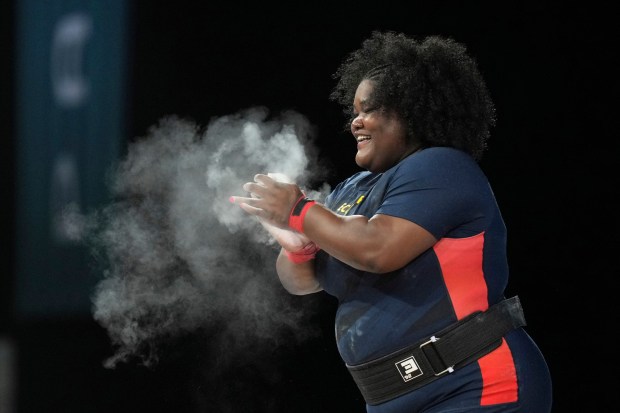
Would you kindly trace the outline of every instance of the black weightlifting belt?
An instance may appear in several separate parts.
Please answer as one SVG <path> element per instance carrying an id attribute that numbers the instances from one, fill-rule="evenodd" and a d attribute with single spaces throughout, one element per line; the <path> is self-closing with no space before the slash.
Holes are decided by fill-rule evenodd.
<path id="1" fill-rule="evenodd" d="M 450 373 L 457 369 L 474 361 L 494 350 L 501 344 L 503 336 L 509 331 L 527 325 L 518 295 L 497 303 L 483 312 L 476 312 L 438 332 L 430 337 L 406 348 L 401 349 L 382 357 L 360 365 L 346 365 L 367 403 L 371 405 L 379 404 L 421 387 Z"/>

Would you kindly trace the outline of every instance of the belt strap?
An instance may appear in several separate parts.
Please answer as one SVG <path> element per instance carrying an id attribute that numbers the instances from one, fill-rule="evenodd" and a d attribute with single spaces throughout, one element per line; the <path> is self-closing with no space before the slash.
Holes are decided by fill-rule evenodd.
<path id="1" fill-rule="evenodd" d="M 503 336 L 509 331 L 527 325 L 518 295 L 497 303 L 483 312 L 476 312 L 438 332 L 432 336 L 415 344 L 382 357 L 360 365 L 346 365 L 367 403 L 371 405 L 379 404 L 423 386 L 449 373 L 478 359 L 501 345 Z"/>

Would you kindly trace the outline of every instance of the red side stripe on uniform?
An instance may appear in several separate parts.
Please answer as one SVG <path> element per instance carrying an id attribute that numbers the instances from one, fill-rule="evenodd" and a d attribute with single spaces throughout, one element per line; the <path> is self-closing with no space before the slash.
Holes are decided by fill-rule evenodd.
<path id="1" fill-rule="evenodd" d="M 483 311 L 488 308 L 487 287 L 482 268 L 484 233 L 470 237 L 457 239 L 449 238 L 443 238 L 433 247 L 439 262 L 447 289 L 453 305 L 456 316 L 459 320 L 477 310 Z M 504 340 L 502 346 L 478 360 L 483 380 L 483 388 L 481 398 L 481 405 L 513 402 L 517 400 L 517 386 L 515 366 L 508 346 Z"/>
<path id="2" fill-rule="evenodd" d="M 488 405 L 513 402 L 517 401 L 518 397 L 518 390 L 515 366 L 513 360 L 511 352 L 505 340 L 503 340 L 502 344 L 495 350 L 479 359 L 478 362 L 482 373 L 483 383 L 483 389 L 481 397 L 481 405 Z"/>
<path id="3" fill-rule="evenodd" d="M 475 311 L 488 309 L 487 288 L 482 269 L 482 258 L 484 238 L 484 232 L 472 237 L 455 239 L 451 238 L 444 238 L 434 245 L 434 249 L 443 273 L 444 280 L 454 308 L 457 318 L 461 319 Z"/>

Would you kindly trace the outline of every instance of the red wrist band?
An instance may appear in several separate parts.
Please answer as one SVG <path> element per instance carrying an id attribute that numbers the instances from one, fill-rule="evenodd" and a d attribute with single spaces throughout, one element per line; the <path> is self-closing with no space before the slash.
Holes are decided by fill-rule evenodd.
<path id="1" fill-rule="evenodd" d="M 315 201 L 305 197 L 303 194 L 297 201 L 291 211 L 289 218 L 289 227 L 303 234 L 303 222 L 306 214 L 310 207 L 316 203 Z"/>
<path id="2" fill-rule="evenodd" d="M 297 252 L 291 252 L 285 249 L 284 250 L 285 254 L 290 261 L 297 264 L 308 261 L 315 258 L 316 253 L 321 249 L 313 242 L 308 243 L 303 249 Z"/>

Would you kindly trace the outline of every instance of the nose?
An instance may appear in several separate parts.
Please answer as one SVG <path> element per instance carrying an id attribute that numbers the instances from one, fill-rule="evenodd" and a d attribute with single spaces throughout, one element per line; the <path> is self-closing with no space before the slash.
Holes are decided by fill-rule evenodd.
<path id="1" fill-rule="evenodd" d="M 363 123 L 361 118 L 362 117 L 358 116 L 352 120 L 351 125 L 351 132 L 353 133 L 359 129 L 360 129 L 363 127 Z"/>

